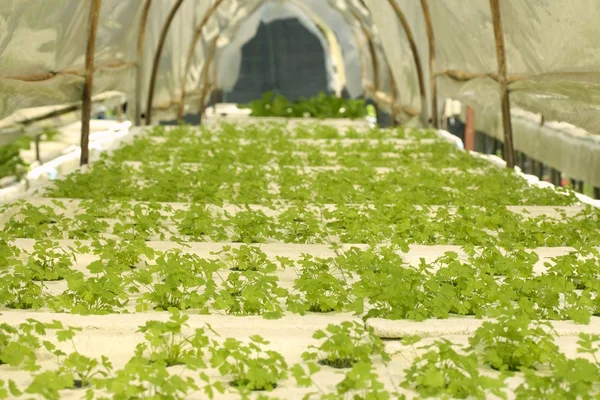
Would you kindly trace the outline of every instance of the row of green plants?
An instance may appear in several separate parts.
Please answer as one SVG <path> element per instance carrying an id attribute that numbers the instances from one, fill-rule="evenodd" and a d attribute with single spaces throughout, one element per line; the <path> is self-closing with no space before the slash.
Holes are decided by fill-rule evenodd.
<path id="1" fill-rule="evenodd" d="M 473 157 L 440 140 L 430 143 L 418 143 L 401 147 L 382 141 L 374 144 L 366 140 L 358 140 L 354 145 L 346 146 L 333 138 L 329 144 L 296 141 L 286 136 L 284 127 L 264 128 L 272 137 L 252 133 L 259 128 L 225 126 L 216 132 L 196 134 L 194 129 L 183 127 L 167 131 L 158 127 L 151 133 L 169 135 L 165 143 L 154 143 L 151 136 L 144 136 L 118 151 L 110 158 L 95 164 L 88 174 L 75 173 L 59 183 L 47 195 L 55 197 L 99 199 L 103 198 L 213 203 L 218 204 L 223 202 L 269 204 L 278 200 L 343 204 L 373 202 L 428 204 L 490 204 L 569 205 L 578 202 L 572 191 L 534 188 L 508 170 L 492 168 L 482 160 Z M 330 166 L 341 165 L 346 168 L 336 171 L 299 168 L 307 164 L 315 166 Z M 123 161 L 145 160 L 141 165 L 124 164 Z M 374 166 L 385 166 L 393 169 L 385 172 L 375 170 Z M 239 137 L 247 138 L 241 143 Z M 334 151 L 335 155 L 324 151 Z"/>
<path id="2" fill-rule="evenodd" d="M 332 125 L 310 122 L 291 125 L 287 123 L 273 122 L 267 122 L 247 124 L 237 124 L 224 121 L 214 125 L 193 127 L 185 125 L 175 127 L 157 126 L 148 131 L 146 135 L 152 138 L 162 138 L 168 143 L 174 144 L 172 140 L 221 140 L 226 141 L 232 139 L 237 140 L 241 139 L 258 141 L 262 140 L 275 141 L 290 139 L 399 139 L 411 140 L 437 139 L 438 135 L 432 130 L 398 127 L 385 129 L 365 127 L 358 128 L 350 124 L 339 127 Z"/>
<path id="3" fill-rule="evenodd" d="M 549 188 L 542 189 L 527 185 L 523 180 L 504 170 L 499 169 L 490 171 L 488 175 L 442 173 L 426 168 L 411 173 L 398 169 L 381 173 L 373 168 L 317 171 L 308 171 L 295 168 L 242 167 L 238 165 L 208 164 L 201 165 L 170 163 L 131 165 L 108 161 L 94 163 L 89 174 L 77 172 L 56 183 L 55 187 L 47 192 L 45 196 L 62 198 L 104 199 L 170 202 L 183 202 L 255 204 L 268 205 L 278 201 L 344 204 L 381 203 L 407 203 L 429 205 L 484 205 L 488 204 L 527 205 L 571 205 L 577 203 L 573 193 L 567 195 Z"/>
<path id="4" fill-rule="evenodd" d="M 5 222 L 0 230 L 10 238 L 63 239 L 97 239 L 103 237 L 117 237 L 122 239 L 231 242 L 250 243 L 279 242 L 305 244 L 352 243 L 373 244 L 387 241 L 402 246 L 410 244 L 477 245 L 510 248 L 517 244 L 531 248 L 543 247 L 571 246 L 583 243 L 600 245 L 600 220 L 598 210 L 590 206 L 583 207 L 573 215 L 568 215 L 564 209 L 549 210 L 550 215 L 531 216 L 514 212 L 502 205 L 482 207 L 471 206 L 453 207 L 435 207 L 401 204 L 341 205 L 323 208 L 315 204 L 272 206 L 264 210 L 242 207 L 235 211 L 206 204 L 193 204 L 175 209 L 168 203 L 136 203 L 121 201 L 105 201 L 101 203 L 91 200 L 83 201 L 77 205 L 53 199 L 49 204 L 36 206 L 24 200 L 4 206 Z M 75 214 L 67 215 L 69 209 L 75 209 Z"/>
<path id="5" fill-rule="evenodd" d="M 210 325 L 192 330 L 189 326 L 189 317 L 173 309 L 167 322 L 151 320 L 138 328 L 145 340 L 136 346 L 133 357 L 120 369 L 114 368 L 108 357 L 93 358 L 78 352 L 74 339 L 80 328 L 66 326 L 57 321 L 45 324 L 31 319 L 17 326 L 0 323 L 0 370 L 5 368 L 2 364 L 32 372 L 31 384 L 20 388 L 12 379 L 0 378 L 0 398 L 39 395 L 47 399 L 59 399 L 64 390 L 85 389 L 87 399 L 155 399 L 159 398 L 182 399 L 197 392 L 210 399 L 229 390 L 237 391 L 244 400 L 257 391 L 270 392 L 291 380 L 306 390 L 303 399 L 405 399 L 407 393 L 416 391 L 421 397 L 486 399 L 490 397 L 507 398 L 507 380 L 516 377 L 521 379 L 513 394 L 518 399 L 545 398 L 593 399 L 599 394 L 600 363 L 596 355 L 599 349 L 600 336 L 580 333 L 577 340 L 578 358 L 568 358 L 560 350 L 553 337 L 556 333 L 549 323 L 533 319 L 516 309 L 510 309 L 497 319 L 484 322 L 469 339 L 468 346 L 459 346 L 442 337 L 432 341 L 413 336 L 403 338 L 397 351 L 389 352 L 383 341 L 361 323 L 349 321 L 330 325 L 314 333 L 315 345 L 311 345 L 302 355 L 303 362 L 290 365 L 282 354 L 268 348 L 271 343 L 256 334 L 244 342 L 234 338 L 222 339 Z M 319 385 L 319 372 L 331 368 L 336 369 L 342 378 L 330 391 Z M 38 357 L 43 351 L 56 357 L 56 369 L 41 370 Z M 404 359 L 408 365 L 401 381 L 391 363 L 392 359 Z M 211 379 L 207 373 L 208 367 L 218 371 L 224 379 Z M 277 399 L 262 393 L 258 399 Z M 65 343 L 69 343 L 73 351 L 65 352 Z M 387 382 L 380 377 L 386 372 Z M 482 368 L 488 368 L 488 373 L 482 373 Z"/>
<path id="6" fill-rule="evenodd" d="M 398 246 L 341 249 L 333 248 L 339 255 L 325 258 L 303 254 L 296 260 L 281 256 L 271 259 L 257 245 L 228 246 L 206 258 L 180 250 L 156 251 L 143 241 L 98 240 L 65 248 L 50 240 L 35 241 L 32 252 L 23 252 L 6 240 L 0 272 L 0 305 L 15 309 L 41 309 L 80 314 L 96 314 L 140 312 L 173 308 L 231 315 L 260 315 L 269 319 L 281 318 L 286 312 L 299 314 L 314 313 L 351 312 L 364 318 L 410 319 L 420 321 L 431 318 L 443 319 L 459 315 L 487 317 L 512 304 L 518 304 L 530 317 L 554 320 L 572 320 L 578 323 L 589 323 L 592 316 L 600 316 L 600 277 L 597 267 L 600 257 L 599 249 L 589 245 L 546 261 L 541 271 L 535 269 L 541 260 L 535 252 L 519 248 L 504 252 L 494 246 L 484 247 L 465 246 L 466 259 L 450 251 L 430 263 L 423 259 L 416 265 L 407 265 Z M 73 268 L 78 254 L 94 254 L 97 259 L 85 267 Z M 293 271 L 295 278 L 289 283 L 280 283 L 280 276 L 291 276 L 286 270 Z M 52 283 L 64 281 L 60 288 Z"/>
<path id="7" fill-rule="evenodd" d="M 231 163 L 262 164 L 273 161 L 294 165 L 299 165 L 308 162 L 314 165 L 328 165 L 340 159 L 353 162 L 352 158 L 369 156 L 366 161 L 381 159 L 385 162 L 395 164 L 411 164 L 414 156 L 418 156 L 421 162 L 436 163 L 447 163 L 451 166 L 474 167 L 482 167 L 490 165 L 483 160 L 471 157 L 442 141 L 431 140 L 437 138 L 436 133 L 429 131 L 414 131 L 401 129 L 360 131 L 350 128 L 343 134 L 336 128 L 323 125 L 310 125 L 291 128 L 275 124 L 241 126 L 222 124 L 214 129 L 202 128 L 195 129 L 183 126 L 172 129 L 154 128 L 145 135 L 135 137 L 133 142 L 117 150 L 112 159 L 123 161 L 164 161 L 177 160 L 183 162 L 208 162 Z M 290 152 L 303 152 L 307 156 L 303 157 Z M 399 144 L 396 139 L 410 139 Z M 400 159 L 391 161 L 389 156 Z M 332 152 L 337 154 L 332 157 Z"/>
<path id="8" fill-rule="evenodd" d="M 364 100 L 343 99 L 333 95 L 329 95 L 323 92 L 311 98 L 301 98 L 295 101 L 290 101 L 283 95 L 270 92 L 265 92 L 261 98 L 238 106 L 239 108 L 252 110 L 250 116 L 261 117 L 312 118 L 347 118 L 352 119 L 365 118 L 367 115 L 366 104 Z"/>
<path id="9" fill-rule="evenodd" d="M 419 396 L 466 398 L 506 397 L 509 384 L 516 398 L 592 398 L 598 394 L 598 363 L 595 359 L 598 336 L 580 335 L 579 348 L 586 358 L 567 358 L 557 350 L 550 324 L 541 320 L 569 320 L 583 324 L 600 314 L 597 241 L 598 221 L 596 210 L 584 209 L 575 218 L 557 213 L 557 222 L 547 217 L 528 218 L 509 213 L 502 204 L 577 204 L 572 192 L 532 188 L 511 172 L 493 168 L 442 141 L 425 142 L 417 135 L 408 147 L 386 140 L 388 134 L 407 139 L 407 132 L 349 133 L 356 138 L 351 144 L 324 130 L 291 133 L 283 127 L 243 127 L 228 125 L 213 132 L 158 128 L 93 166 L 89 174 L 75 173 L 48 192 L 56 198 L 85 198 L 75 215 L 62 215 L 61 200 L 50 206 L 16 205 L 22 209 L 5 223 L 0 238 L 0 303 L 4 307 L 84 314 L 102 314 L 169 310 L 173 314 L 169 322 L 152 321 L 139 328 L 146 338 L 124 368 L 113 369 L 109 359 L 57 353 L 57 370 L 39 371 L 28 350 L 10 345 L 6 357 L 0 348 L 0 362 L 33 369 L 33 382 L 25 388 L 0 377 L 0 396 L 59 398 L 62 389 L 88 385 L 87 398 L 184 398 L 197 392 L 211 399 L 229 386 L 245 397 L 269 398 L 252 392 L 290 384 L 307 388 L 307 399 L 399 399 L 415 390 Z M 421 320 L 459 316 L 490 317 L 464 347 L 445 340 L 429 340 L 417 347 L 417 338 L 404 337 L 402 353 L 388 355 L 383 344 L 361 323 L 332 325 L 314 335 L 322 343 L 306 350 L 303 363 L 289 366 L 282 355 L 271 351 L 263 338 L 253 337 L 248 344 L 234 339 L 216 340 L 210 327 L 184 335 L 185 312 L 280 318 L 285 314 L 349 312 L 365 319 L 376 318 Z M 227 246 L 205 258 L 186 251 L 187 241 L 218 240 L 258 243 L 274 239 L 290 243 L 330 243 L 335 256 L 268 257 L 258 245 Z M 410 244 L 462 243 L 466 258 L 450 252 L 435 260 L 408 265 L 402 256 Z M 215 214 L 204 205 L 228 203 L 293 206 L 276 217 L 246 209 L 232 215 Z M 570 245 L 576 250 L 546 262 L 542 270 L 538 255 L 524 247 Z M 326 368 L 347 368 L 338 385 L 319 386 L 319 372 Z M 385 153 L 398 153 L 400 161 L 385 173 L 373 169 Z M 179 249 L 157 252 L 147 239 L 171 239 Z M 298 166 L 342 164 L 347 168 L 337 171 L 303 170 Z M 14 244 L 17 237 L 36 237 L 32 250 L 24 252 Z M 71 340 L 74 330 L 56 325 L 58 339 Z M 178 211 L 156 201 L 190 202 L 190 206 Z M 30 347 L 52 353 L 58 350 L 52 340 Z M 391 361 L 408 357 L 408 368 L 394 371 Z M 370 243 L 372 247 L 343 249 L 339 242 Z M 20 342 L 19 326 L 16 330 L 0 343 Z M 219 370 L 223 380 L 210 380 L 207 367 Z M 88 266 L 77 262 L 83 254 L 96 256 Z M 59 243 L 54 240 L 67 236 L 87 241 Z M 415 205 L 459 205 L 455 208 L 415 207 Z M 27 331 L 47 329 L 31 320 Z M 371 207 L 350 205 L 371 202 Z M 173 228 L 180 234 L 166 237 Z M 330 210 L 324 203 L 338 204 Z M 129 203 L 133 199 L 149 203 Z"/>

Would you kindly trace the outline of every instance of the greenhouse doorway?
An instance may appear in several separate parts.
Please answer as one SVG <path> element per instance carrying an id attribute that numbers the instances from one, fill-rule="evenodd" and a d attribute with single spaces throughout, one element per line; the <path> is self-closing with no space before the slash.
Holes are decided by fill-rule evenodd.
<path id="1" fill-rule="evenodd" d="M 266 24 L 261 22 L 255 36 L 242 47 L 242 61 L 239 77 L 233 89 L 224 93 L 224 101 L 234 103 L 245 103 L 260 98 L 263 93 L 270 91 L 283 95 L 293 101 L 301 97 L 313 97 L 322 91 L 330 94 L 325 50 L 320 40 L 295 18 L 289 18 L 276 20 Z"/>

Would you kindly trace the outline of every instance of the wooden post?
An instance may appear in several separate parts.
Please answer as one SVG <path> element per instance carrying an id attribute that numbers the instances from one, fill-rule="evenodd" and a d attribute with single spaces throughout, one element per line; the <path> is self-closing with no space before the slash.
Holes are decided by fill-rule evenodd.
<path id="1" fill-rule="evenodd" d="M 146 0 L 142 13 L 138 33 L 137 53 L 136 64 L 136 80 L 135 103 L 135 125 L 140 127 L 141 123 L 142 94 L 143 76 L 143 61 L 144 47 L 145 33 L 152 0 Z"/>
<path id="2" fill-rule="evenodd" d="M 428 4 L 428 0 L 421 0 L 421 5 L 425 21 L 429 47 L 429 61 L 430 81 L 431 103 L 431 119 L 434 128 L 439 129 L 438 107 L 437 96 L 437 79 L 435 71 L 436 67 L 435 39 L 432 20 Z"/>
<path id="3" fill-rule="evenodd" d="M 98 22 L 101 6 L 101 0 L 92 0 L 89 18 L 88 38 L 87 42 L 85 62 L 85 67 L 86 73 L 85 78 L 85 82 L 83 90 L 82 109 L 81 141 L 80 145 L 81 149 L 80 165 L 84 165 L 89 163 L 89 141 L 91 113 L 93 84 L 95 49 Z"/>
<path id="4" fill-rule="evenodd" d="M 508 88 L 507 71 L 505 53 L 504 39 L 499 2 L 499 0 L 490 0 L 490 5 L 494 30 L 495 41 L 497 57 L 500 88 L 500 94 L 502 114 L 502 118 L 504 137 L 504 157 L 508 168 L 514 168 L 515 164 L 514 153 L 512 129 L 510 109 L 510 101 Z"/>
<path id="5" fill-rule="evenodd" d="M 424 76 L 421 61 L 413 34 L 407 19 L 400 7 L 395 0 L 388 0 L 389 4 L 391 5 L 402 25 L 408 40 L 416 67 L 416 69 L 421 99 L 421 118 L 426 125 L 429 119 L 427 115 L 426 97 L 424 81 Z"/>
<path id="6" fill-rule="evenodd" d="M 466 116 L 464 138 L 464 145 L 466 150 L 475 151 L 475 113 L 473 108 L 466 106 Z"/>
<path id="7" fill-rule="evenodd" d="M 185 89 L 188 75 L 191 68 L 192 61 L 198 41 L 201 38 L 203 29 L 211 17 L 218 9 L 224 0 L 217 0 L 207 11 L 196 28 L 188 51 L 184 72 L 180 89 L 181 95 L 178 110 L 178 120 L 183 118 L 186 93 Z"/>
<path id="8" fill-rule="evenodd" d="M 398 122 L 398 118 L 396 110 L 397 96 L 397 87 L 396 82 L 388 62 L 388 72 L 390 79 L 391 100 L 392 102 L 391 109 L 392 127 L 393 127 L 397 126 Z"/>
<path id="9" fill-rule="evenodd" d="M 36 161 L 38 161 L 41 165 L 42 163 L 40 151 L 40 148 L 41 134 L 36 134 L 34 139 L 35 151 Z"/>
<path id="10" fill-rule="evenodd" d="M 210 84 L 209 80 L 210 68 L 216 52 L 217 47 L 217 43 L 219 39 L 220 35 L 218 35 L 213 41 L 211 45 L 207 59 L 203 67 L 201 78 L 201 87 L 200 110 L 200 115 L 202 116 L 205 110 L 205 100 L 208 93 Z"/>
<path id="11" fill-rule="evenodd" d="M 152 107 L 155 88 L 159 65 L 167 35 L 173 20 L 177 12 L 181 6 L 184 0 L 177 0 L 170 12 L 163 26 L 159 39 L 158 45 L 153 62 L 152 72 L 149 84 L 149 90 L 146 111 L 146 125 L 152 125 Z"/>

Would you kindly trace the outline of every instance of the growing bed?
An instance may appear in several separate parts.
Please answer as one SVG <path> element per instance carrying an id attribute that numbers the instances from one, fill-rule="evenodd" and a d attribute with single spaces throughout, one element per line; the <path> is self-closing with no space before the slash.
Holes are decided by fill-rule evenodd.
<path id="1" fill-rule="evenodd" d="M 25 390 L 31 395 L 58 398 L 174 398 L 342 398 L 381 399 L 416 396 L 551 398 L 597 397 L 600 367 L 594 354 L 600 341 L 599 259 L 600 226 L 598 211 L 567 190 L 531 186 L 524 178 L 465 152 L 434 131 L 370 129 L 360 122 L 212 124 L 200 129 L 156 127 L 132 137 L 122 148 L 26 200 L 6 205 L 0 217 L 0 319 L 0 376 L 7 393 L 0 390 L 0 399 Z M 94 372 L 89 388 L 73 389 L 77 380 L 85 382 Z"/>

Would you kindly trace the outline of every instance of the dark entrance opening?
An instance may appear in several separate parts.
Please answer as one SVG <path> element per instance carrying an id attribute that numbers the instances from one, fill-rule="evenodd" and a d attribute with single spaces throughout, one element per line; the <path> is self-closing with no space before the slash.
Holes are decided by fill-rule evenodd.
<path id="1" fill-rule="evenodd" d="M 283 95 L 293 101 L 301 97 L 313 97 L 321 91 L 328 93 L 328 84 L 325 51 L 320 40 L 297 20 L 292 18 L 273 21 L 268 24 L 261 23 L 254 38 L 244 45 L 242 49 L 242 62 L 239 79 L 232 91 L 225 93 L 225 101 L 235 103 L 245 103 L 260 98 L 263 93 L 270 91 Z"/>

